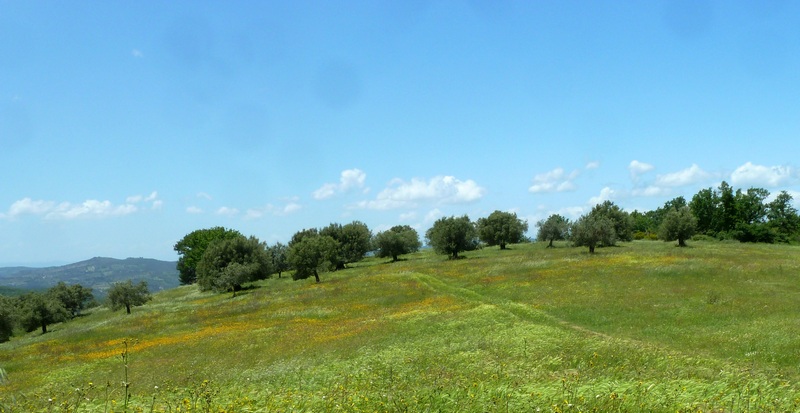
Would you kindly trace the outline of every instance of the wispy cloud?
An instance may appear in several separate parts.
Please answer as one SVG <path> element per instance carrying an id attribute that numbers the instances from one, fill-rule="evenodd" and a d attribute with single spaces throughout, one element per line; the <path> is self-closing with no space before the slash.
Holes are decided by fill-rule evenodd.
<path id="1" fill-rule="evenodd" d="M 463 181 L 451 176 L 438 176 L 427 180 L 414 178 L 410 181 L 404 181 L 400 179 L 396 179 L 390 182 L 389 186 L 379 193 L 374 200 L 360 202 L 354 207 L 379 210 L 414 207 L 421 203 L 444 204 L 459 204 L 477 201 L 485 195 L 485 189 L 472 180 Z"/>
<path id="2" fill-rule="evenodd" d="M 599 168 L 601 164 L 599 161 L 590 161 L 585 165 L 585 169 L 587 170 L 591 170 Z"/>
<path id="3" fill-rule="evenodd" d="M 141 59 L 139 58 L 144 58 L 144 54 L 141 50 L 137 49 L 132 49 L 131 51 L 131 55 L 135 58 Z"/>
<path id="4" fill-rule="evenodd" d="M 280 205 L 267 204 L 266 206 L 258 208 L 251 208 L 246 211 L 245 215 L 245 219 L 259 219 L 267 215 L 274 216 L 285 216 L 293 213 L 299 211 L 302 207 L 297 198 L 288 198 L 284 204 Z"/>
<path id="5" fill-rule="evenodd" d="M 797 170 L 789 166 L 768 166 L 758 165 L 748 162 L 736 169 L 731 175 L 731 181 L 734 186 L 760 186 L 775 187 L 795 183 L 799 180 L 800 176 Z"/>
<path id="6" fill-rule="evenodd" d="M 563 192 L 572 191 L 577 188 L 573 181 L 580 175 L 580 170 L 575 170 L 567 174 L 564 169 L 559 167 L 548 172 L 536 175 L 533 179 L 533 185 L 529 187 L 529 191 L 533 193 L 540 193 Z"/>
<path id="7" fill-rule="evenodd" d="M 190 206 L 186 208 L 186 212 L 192 214 L 200 214 L 204 212 L 201 208 L 194 206 Z"/>
<path id="8" fill-rule="evenodd" d="M 321 200 L 328 199 L 338 194 L 348 192 L 355 189 L 360 189 L 364 188 L 366 174 L 362 171 L 358 169 L 349 169 L 341 172 L 339 183 L 327 183 L 315 191 L 314 191 L 312 195 L 314 199 Z"/>
<path id="9" fill-rule="evenodd" d="M 218 208 L 215 213 L 218 215 L 229 216 L 233 216 L 238 215 L 240 211 L 236 208 L 229 207 L 225 206 Z"/>

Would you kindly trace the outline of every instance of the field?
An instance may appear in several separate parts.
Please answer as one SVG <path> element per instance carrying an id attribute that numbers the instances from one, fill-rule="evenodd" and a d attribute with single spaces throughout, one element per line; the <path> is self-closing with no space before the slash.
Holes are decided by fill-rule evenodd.
<path id="1" fill-rule="evenodd" d="M 134 308 L 131 315 L 98 308 L 70 323 L 55 325 L 49 334 L 31 333 L 0 345 L 0 382 L 0 412 L 59 411 L 112 412 L 403 411 L 516 412 L 777 412 L 800 411 L 800 247 L 698 241 L 680 249 L 669 243 L 641 241 L 588 253 L 585 248 L 547 248 L 542 244 L 514 245 L 507 251 L 490 248 L 464 254 L 464 259 L 452 261 L 425 250 L 394 264 L 373 257 L 340 272 L 322 274 L 322 283 L 270 278 L 235 296 L 201 293 L 193 285 L 158 293 L 149 305 Z"/>

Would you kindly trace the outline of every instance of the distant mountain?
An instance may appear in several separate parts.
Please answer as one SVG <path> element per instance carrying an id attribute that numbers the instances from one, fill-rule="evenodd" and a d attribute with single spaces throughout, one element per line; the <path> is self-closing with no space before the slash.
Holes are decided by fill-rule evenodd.
<path id="1" fill-rule="evenodd" d="M 142 258 L 128 258 L 123 260 L 119 259 L 100 257 L 96 257 L 88 260 L 61 266 L 41 268 L 19 267 L 0 267 L 0 287 L 29 290 L 44 289 L 51 287 L 61 281 L 70 284 L 79 284 L 83 286 L 92 288 L 95 296 L 100 297 L 105 296 L 112 283 L 132 279 L 135 283 L 143 280 L 147 282 L 149 289 L 153 292 L 177 287 L 179 283 L 178 272 L 176 268 L 176 262 Z"/>

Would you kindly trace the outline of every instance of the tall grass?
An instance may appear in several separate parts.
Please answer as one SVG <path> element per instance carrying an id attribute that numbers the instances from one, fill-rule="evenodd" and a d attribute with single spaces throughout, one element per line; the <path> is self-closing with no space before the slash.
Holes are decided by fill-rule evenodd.
<path id="1" fill-rule="evenodd" d="M 192 285 L 157 294 L 153 302 L 127 315 L 99 308 L 73 322 L 55 326 L 48 335 L 30 334 L 0 345 L 0 364 L 6 371 L 6 382 L 0 385 L 0 411 L 126 411 L 155 411 L 481 411 L 685 412 L 792 411 L 800 410 L 800 337 L 798 329 L 800 252 L 796 247 L 697 242 L 687 249 L 657 242 L 635 242 L 589 254 L 583 249 L 561 247 L 548 249 L 539 244 L 515 245 L 507 252 L 489 248 L 466 254 L 466 259 L 452 261 L 425 251 L 393 264 L 373 258 L 324 277 L 321 283 L 276 279 L 261 281 L 237 297 L 201 293 Z M 127 361 L 123 360 L 124 344 L 129 343 Z"/>

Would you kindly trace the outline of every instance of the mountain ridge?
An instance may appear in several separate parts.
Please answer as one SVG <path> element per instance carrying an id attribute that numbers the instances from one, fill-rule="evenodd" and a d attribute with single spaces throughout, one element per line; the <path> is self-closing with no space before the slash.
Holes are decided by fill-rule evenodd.
<path id="1" fill-rule="evenodd" d="M 50 288 L 60 282 L 64 282 L 68 284 L 79 284 L 91 288 L 96 296 L 104 296 L 113 283 L 131 279 L 135 282 L 146 281 L 151 292 L 174 288 L 180 284 L 176 267 L 176 261 L 163 261 L 144 257 L 119 259 L 107 257 L 94 257 L 89 259 L 65 265 L 36 268 L 22 266 L 0 267 L 0 286 L 20 290 L 38 290 Z"/>

